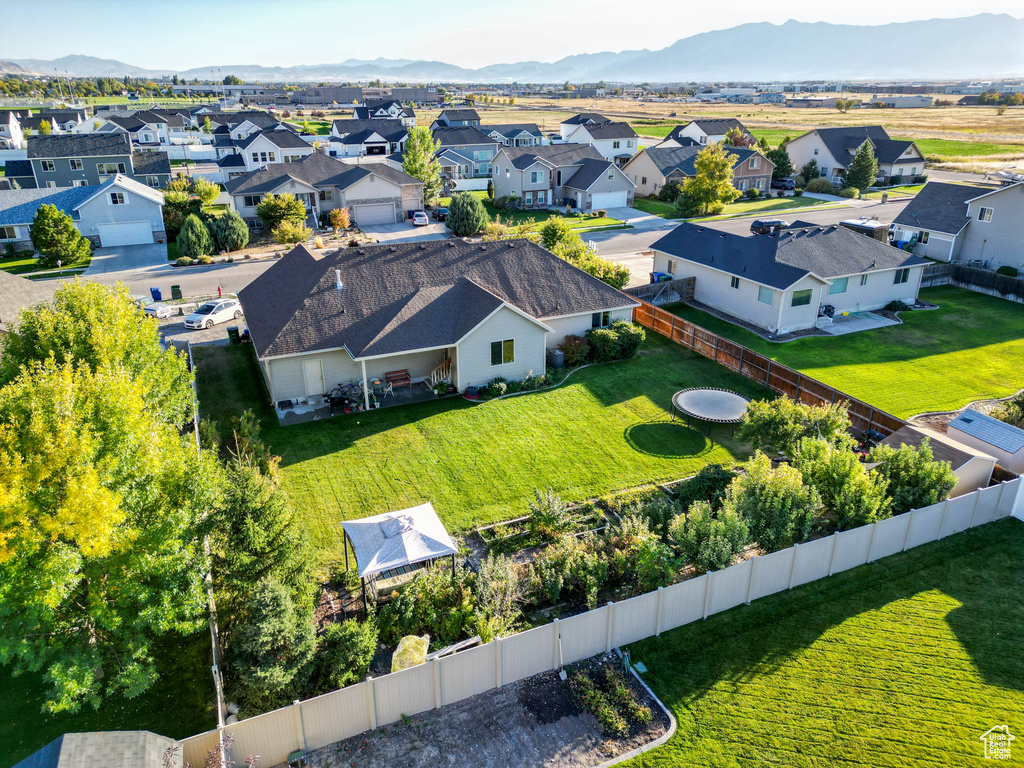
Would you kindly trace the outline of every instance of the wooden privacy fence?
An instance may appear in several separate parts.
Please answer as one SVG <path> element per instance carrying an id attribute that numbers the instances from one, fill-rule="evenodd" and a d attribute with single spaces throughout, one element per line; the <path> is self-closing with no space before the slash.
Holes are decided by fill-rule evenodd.
<path id="1" fill-rule="evenodd" d="M 923 271 L 921 287 L 929 287 L 945 285 L 951 285 L 973 291 L 983 293 L 1019 303 L 1024 303 L 1024 279 L 999 274 L 991 270 L 981 269 L 958 263 L 928 264 Z"/>
<path id="2" fill-rule="evenodd" d="M 699 577 L 510 636 L 453 655 L 332 692 L 182 740 L 184 760 L 199 767 L 225 732 L 234 738 L 229 754 L 235 765 L 243 764 L 247 755 L 261 755 L 261 765 L 277 765 L 295 750 L 309 751 L 447 704 L 632 643 L 729 609 L 1010 515 L 1024 520 L 1024 479 L 1019 478 L 918 510 L 745 561 Z"/>
<path id="3" fill-rule="evenodd" d="M 847 401 L 847 410 L 853 427 L 860 430 L 873 429 L 887 435 L 905 426 L 906 422 L 843 392 L 679 317 L 646 301 L 634 310 L 634 321 L 655 331 L 713 361 L 794 400 L 814 405 Z"/>

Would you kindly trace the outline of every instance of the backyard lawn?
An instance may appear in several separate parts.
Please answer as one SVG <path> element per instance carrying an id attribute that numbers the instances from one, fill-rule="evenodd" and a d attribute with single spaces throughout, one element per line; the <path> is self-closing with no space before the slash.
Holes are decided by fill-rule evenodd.
<path id="1" fill-rule="evenodd" d="M 940 309 L 905 313 L 901 325 L 834 337 L 810 337 L 776 344 L 702 311 L 681 304 L 667 307 L 672 312 L 904 419 L 921 412 L 955 410 L 974 400 L 1008 396 L 1024 387 L 1024 305 L 952 287 L 921 289 L 920 299 L 939 305 Z"/>
<path id="2" fill-rule="evenodd" d="M 559 388 L 476 405 L 458 397 L 285 427 L 278 426 L 274 415 L 264 413 L 264 435 L 272 450 L 281 456 L 285 490 L 328 565 L 344 555 L 338 522 L 431 501 L 450 530 L 459 531 L 524 514 L 535 487 L 551 487 L 568 499 L 577 500 L 616 490 L 691 475 L 707 463 L 732 463 L 746 458 L 744 447 L 730 439 L 727 427 L 715 428 L 711 443 L 704 434 L 668 422 L 671 394 L 692 385 L 731 388 L 754 398 L 770 395 L 764 388 L 650 333 L 637 359 L 595 366 L 578 372 Z M 250 347 L 195 347 L 201 413 L 223 424 L 242 407 L 259 408 L 260 387 Z"/>
<path id="3" fill-rule="evenodd" d="M 174 635 L 156 648 L 160 678 L 148 692 L 132 700 L 117 696 L 105 701 L 97 711 L 87 704 L 76 714 L 47 715 L 42 712 L 47 687 L 40 674 L 27 673 L 14 678 L 6 667 L 0 668 L 0 768 L 8 768 L 59 736 L 66 732 L 145 729 L 173 738 L 184 738 L 216 727 L 209 632 L 204 629 L 186 638 Z"/>
<path id="4" fill-rule="evenodd" d="M 809 197 L 796 197 L 790 196 L 785 198 L 767 197 L 751 200 L 742 199 L 726 206 L 721 216 L 751 214 L 763 212 L 772 212 L 791 209 L 815 207 L 825 205 L 825 201 Z M 662 201 L 655 198 L 639 198 L 634 201 L 634 207 L 639 210 L 669 219 L 679 218 L 676 214 L 674 204 Z M 706 217 L 712 219 L 719 217 Z"/>
<path id="5" fill-rule="evenodd" d="M 1024 523 L 1008 518 L 718 615 L 630 646 L 631 657 L 649 668 L 645 678 L 678 720 L 678 730 L 667 744 L 623 765 L 635 768 L 681 766 L 784 766 L 792 768 L 835 766 L 986 766 L 981 735 L 997 724 L 1009 724 L 1012 733 L 1024 731 L 1024 658 L 1019 649 L 1024 628 L 1024 571 L 1018 566 L 1024 556 Z M 1013 744 L 1016 760 L 1006 764 L 1019 765 L 1022 752 Z"/>

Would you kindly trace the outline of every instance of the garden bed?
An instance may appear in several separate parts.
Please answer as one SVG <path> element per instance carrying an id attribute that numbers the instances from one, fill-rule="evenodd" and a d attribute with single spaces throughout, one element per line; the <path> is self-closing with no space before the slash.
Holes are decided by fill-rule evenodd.
<path id="1" fill-rule="evenodd" d="M 528 524 L 530 515 L 493 524 L 476 529 L 476 533 L 483 541 L 489 552 L 495 554 L 511 554 L 539 546 L 547 542 L 545 538 L 531 534 Z M 578 536 L 590 532 L 600 532 L 608 526 L 608 518 L 600 508 L 588 503 L 575 507 L 570 511 L 574 513 L 574 523 L 568 534 Z"/>

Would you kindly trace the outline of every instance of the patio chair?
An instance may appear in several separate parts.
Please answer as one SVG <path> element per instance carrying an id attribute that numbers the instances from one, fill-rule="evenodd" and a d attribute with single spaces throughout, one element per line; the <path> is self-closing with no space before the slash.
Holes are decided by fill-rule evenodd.
<path id="1" fill-rule="evenodd" d="M 387 382 L 382 388 L 380 397 L 382 401 L 387 395 L 395 396 L 393 389 L 394 385 L 390 382 Z"/>

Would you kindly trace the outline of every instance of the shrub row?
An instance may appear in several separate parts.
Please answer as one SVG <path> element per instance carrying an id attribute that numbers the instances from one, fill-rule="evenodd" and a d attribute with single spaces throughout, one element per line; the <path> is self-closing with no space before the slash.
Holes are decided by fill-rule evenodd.
<path id="1" fill-rule="evenodd" d="M 509 380 L 502 377 L 495 377 L 486 385 L 480 388 L 480 394 L 486 397 L 499 397 L 503 395 L 536 390 L 547 385 L 550 381 L 545 373 L 535 377 L 532 373 L 522 380 Z"/>
<path id="2" fill-rule="evenodd" d="M 581 364 L 633 358 L 645 338 L 645 330 L 637 324 L 625 321 L 616 321 L 606 328 L 597 328 L 589 330 L 584 337 L 573 335 L 566 336 L 559 348 L 562 352 L 564 362 L 567 366 L 573 367 Z"/>

